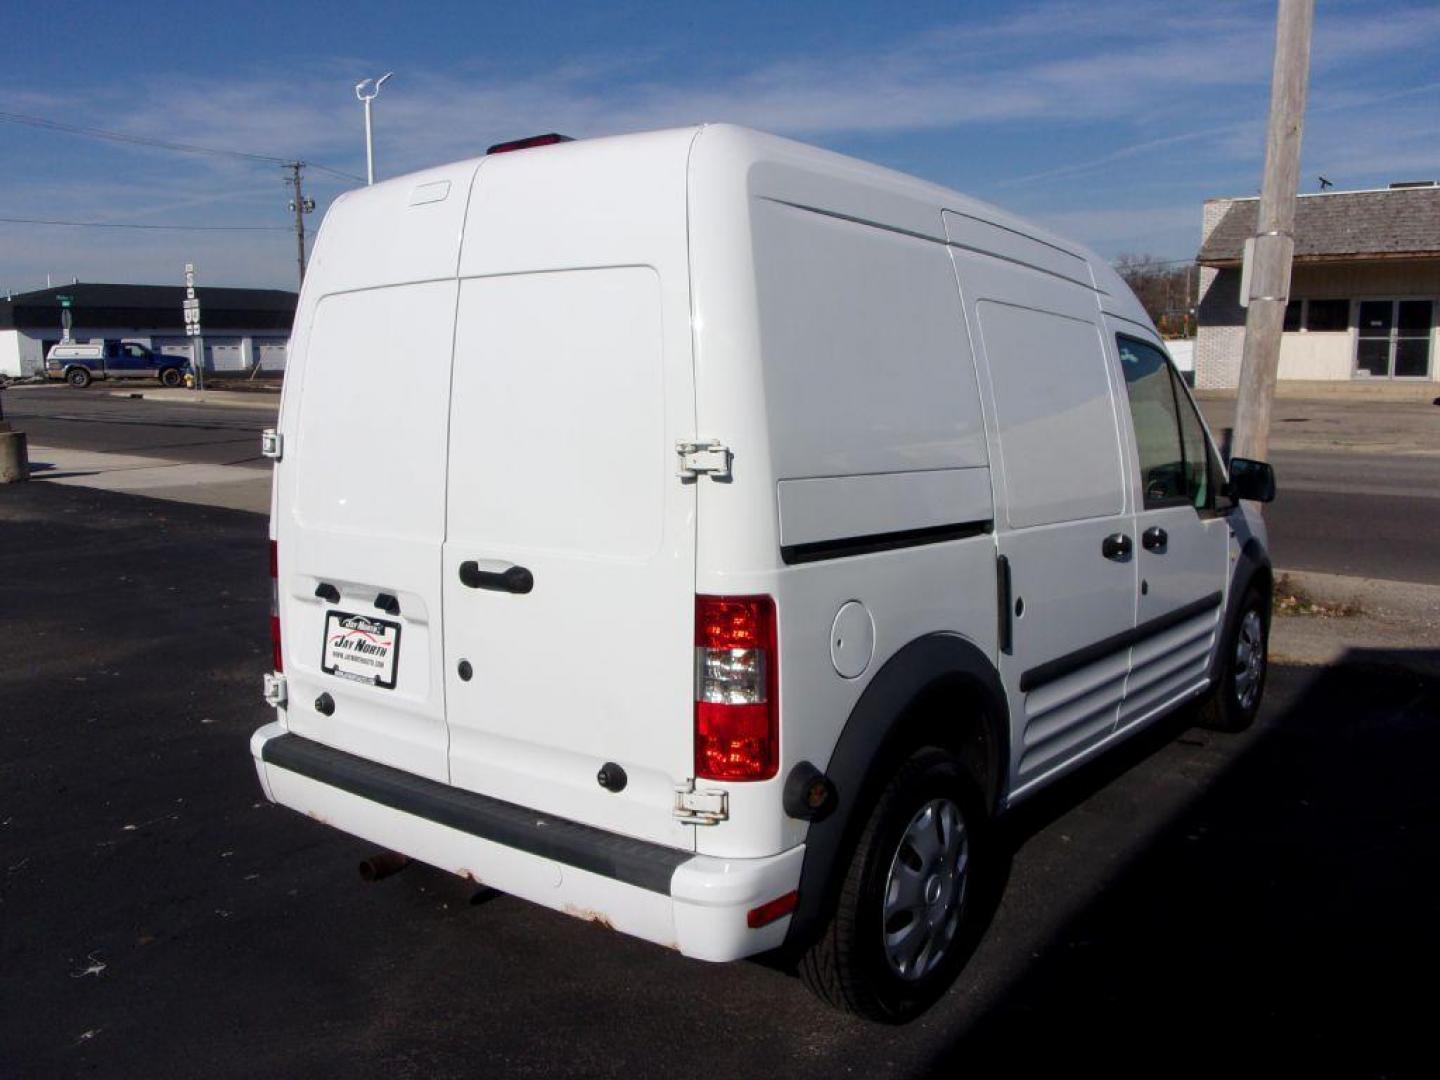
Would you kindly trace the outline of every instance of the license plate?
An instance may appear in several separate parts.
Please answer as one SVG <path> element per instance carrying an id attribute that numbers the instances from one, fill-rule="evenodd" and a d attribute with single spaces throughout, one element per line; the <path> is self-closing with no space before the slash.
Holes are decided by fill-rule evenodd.
<path id="1" fill-rule="evenodd" d="M 322 651 L 322 672 L 342 678 L 387 689 L 393 689 L 396 683 L 397 658 L 401 626 L 391 621 L 331 610 L 327 613 Z"/>

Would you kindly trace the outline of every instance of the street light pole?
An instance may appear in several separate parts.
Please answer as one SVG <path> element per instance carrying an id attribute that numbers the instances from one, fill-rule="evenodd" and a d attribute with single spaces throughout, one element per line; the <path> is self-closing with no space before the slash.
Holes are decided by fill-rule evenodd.
<path id="1" fill-rule="evenodd" d="M 364 110 L 365 137 L 367 165 L 367 183 L 373 185 L 375 178 L 373 149 L 372 104 L 373 99 L 378 96 L 382 86 L 394 73 L 390 72 L 377 79 L 365 79 L 355 85 L 356 98 L 362 102 Z"/>

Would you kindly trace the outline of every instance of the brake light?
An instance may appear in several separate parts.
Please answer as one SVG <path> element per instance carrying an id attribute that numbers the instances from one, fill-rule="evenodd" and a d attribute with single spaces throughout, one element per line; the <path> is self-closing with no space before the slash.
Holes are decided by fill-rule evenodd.
<path id="1" fill-rule="evenodd" d="M 695 769 L 697 778 L 733 781 L 751 781 L 772 778 L 778 770 L 778 658 L 775 603 L 769 596 L 722 597 L 696 596 L 696 700 L 694 717 Z"/>
<path id="2" fill-rule="evenodd" d="M 269 540 L 269 571 L 271 583 L 270 634 L 272 649 L 273 671 L 284 672 L 283 664 L 278 597 L 278 546 L 276 541 Z"/>
<path id="3" fill-rule="evenodd" d="M 550 133 L 494 144 L 487 149 L 486 154 L 492 155 L 530 148 L 552 145 L 565 142 L 574 141 L 571 137 L 555 133 Z"/>

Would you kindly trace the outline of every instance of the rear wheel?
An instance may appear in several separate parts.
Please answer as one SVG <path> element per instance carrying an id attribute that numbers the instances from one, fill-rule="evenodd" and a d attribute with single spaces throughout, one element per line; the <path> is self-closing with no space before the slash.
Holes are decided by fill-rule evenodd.
<path id="1" fill-rule="evenodd" d="M 1245 594 L 1234 626 L 1221 645 L 1220 669 L 1217 684 L 1200 706 L 1200 721 L 1204 726 L 1217 730 L 1231 732 L 1243 731 L 1251 725 L 1259 711 L 1268 668 L 1269 596 L 1259 589 L 1251 588 Z"/>
<path id="2" fill-rule="evenodd" d="M 77 388 L 85 388 L 91 383 L 92 379 L 88 370 L 82 367 L 73 367 L 66 374 L 66 379 L 70 386 Z"/>
<path id="3" fill-rule="evenodd" d="M 882 1022 L 903 1024 L 917 1016 L 948 989 L 971 951 L 980 926 L 977 879 L 987 865 L 984 803 L 974 782 L 957 759 L 947 751 L 932 747 L 919 750 L 904 762 L 883 789 L 861 835 L 843 883 L 835 912 L 817 941 L 800 960 L 800 973 L 809 988 L 832 1006 Z"/>
<path id="4" fill-rule="evenodd" d="M 159 377 L 161 384 L 167 387 L 176 387 L 180 385 L 182 381 L 182 376 L 179 368 L 175 367 L 168 367 L 161 371 Z"/>

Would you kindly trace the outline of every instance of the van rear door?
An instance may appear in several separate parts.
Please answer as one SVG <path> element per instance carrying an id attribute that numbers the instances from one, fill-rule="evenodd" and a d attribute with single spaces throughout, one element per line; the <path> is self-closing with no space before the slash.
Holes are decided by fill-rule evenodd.
<path id="1" fill-rule="evenodd" d="M 297 323 L 282 415 L 284 453 L 278 465 L 275 530 L 291 730 L 310 739 L 435 780 L 448 780 L 441 611 L 441 556 L 445 525 L 446 427 L 457 285 L 455 275 L 472 162 L 382 184 L 345 196 L 332 207 L 317 243 Z"/>
<path id="2" fill-rule="evenodd" d="M 444 564 L 445 619 L 452 783 L 511 802 L 650 841 L 693 848 L 693 832 L 672 818 L 674 786 L 692 773 L 695 489 L 677 476 L 674 445 L 694 417 L 689 347 L 667 349 L 662 332 L 662 287 L 656 268 L 632 265 L 475 278 L 460 283 L 450 424 L 448 525 Z M 624 770 L 624 789 L 599 785 L 596 773 L 609 762 Z"/>

